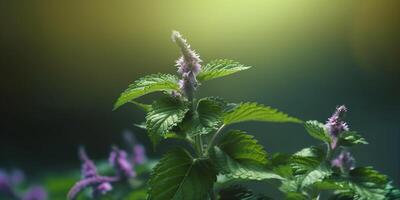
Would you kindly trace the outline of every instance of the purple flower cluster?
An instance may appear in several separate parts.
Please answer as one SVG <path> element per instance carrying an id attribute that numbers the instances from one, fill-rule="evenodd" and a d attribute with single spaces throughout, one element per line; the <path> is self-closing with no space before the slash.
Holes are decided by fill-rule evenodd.
<path id="1" fill-rule="evenodd" d="M 342 151 L 336 158 L 331 161 L 331 165 L 334 167 L 336 167 L 340 168 L 342 172 L 347 172 L 354 169 L 355 167 L 355 160 L 351 154 L 350 152 L 346 151 Z"/>
<path id="2" fill-rule="evenodd" d="M 129 162 L 128 155 L 124 150 L 121 150 L 116 147 L 113 147 L 113 149 L 111 153 L 110 154 L 109 161 L 110 165 L 114 167 L 116 171 L 118 177 L 128 179 L 133 177 L 137 175 L 136 174 L 133 170 L 133 163 Z"/>
<path id="3" fill-rule="evenodd" d="M 347 108 L 343 105 L 338 107 L 337 107 L 335 112 L 333 114 L 328 120 L 325 125 L 327 130 L 330 135 L 332 139 L 331 144 L 331 148 L 334 149 L 337 147 L 337 144 L 339 140 L 340 134 L 344 132 L 349 130 L 348 125 L 343 121 L 343 117 L 346 112 L 347 112 Z"/>
<path id="4" fill-rule="evenodd" d="M 24 193 L 20 193 L 16 191 L 16 187 L 17 187 L 22 183 L 24 182 L 25 178 L 24 173 L 20 170 L 15 169 L 8 173 L 4 170 L 0 170 L 0 197 L 5 197 L 6 199 L 25 200 L 46 200 L 47 198 L 47 193 L 43 187 L 39 186 L 32 186 Z"/>
<path id="5" fill-rule="evenodd" d="M 84 149 L 85 148 L 79 148 L 79 157 L 82 163 L 81 169 L 82 179 L 79 181 L 72 187 L 67 196 L 68 199 L 76 199 L 77 195 L 86 188 L 91 187 L 92 189 L 92 197 L 97 198 L 102 195 L 112 190 L 111 182 L 118 181 L 118 177 L 111 177 L 101 176 L 97 173 L 97 169 L 93 161 L 89 159 Z"/>
<path id="6" fill-rule="evenodd" d="M 43 187 L 39 186 L 32 186 L 24 195 L 22 199 L 23 200 L 46 200 L 47 198 L 47 193 Z"/>
<path id="7" fill-rule="evenodd" d="M 194 92 L 198 86 L 198 82 L 196 76 L 200 73 L 201 69 L 201 63 L 202 61 L 197 53 L 193 50 L 191 48 L 187 41 L 183 37 L 179 32 L 173 30 L 172 36 L 172 40 L 177 44 L 181 51 L 182 55 L 176 62 L 176 66 L 178 67 L 178 73 L 183 77 L 179 82 L 180 87 L 181 91 L 189 100 L 193 99 Z"/>
<path id="8" fill-rule="evenodd" d="M 123 136 L 125 142 L 128 150 L 128 156 L 132 163 L 133 162 L 135 164 L 139 164 L 139 165 L 144 163 L 147 161 L 146 152 L 144 146 L 136 142 L 136 140 L 132 132 L 128 131 L 124 131 Z"/>
<path id="9" fill-rule="evenodd" d="M 136 144 L 133 148 L 133 162 L 137 164 L 141 164 L 145 163 L 147 159 L 146 154 L 146 152 L 144 146 L 139 144 Z"/>
<path id="10" fill-rule="evenodd" d="M 133 168 L 134 164 L 142 164 L 146 160 L 145 151 L 144 147 L 140 145 L 134 145 L 134 139 L 132 134 L 128 133 L 124 135 L 125 141 L 131 146 L 132 152 L 131 158 L 126 151 L 122 150 L 117 147 L 113 147 L 109 157 L 109 163 L 115 170 L 116 176 L 108 177 L 110 176 L 102 176 L 98 174 L 96 166 L 94 162 L 90 160 L 83 148 L 79 148 L 79 157 L 82 163 L 81 169 L 82 179 L 75 184 L 70 190 L 67 197 L 68 199 L 72 200 L 76 199 L 79 193 L 87 188 L 92 188 L 92 198 L 96 199 L 105 194 L 113 189 L 112 183 L 120 181 L 125 181 L 136 176 L 136 173 Z"/>

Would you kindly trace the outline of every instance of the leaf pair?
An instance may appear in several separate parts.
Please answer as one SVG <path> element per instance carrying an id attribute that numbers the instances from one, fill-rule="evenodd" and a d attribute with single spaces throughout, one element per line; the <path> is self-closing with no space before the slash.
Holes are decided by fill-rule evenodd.
<path id="1" fill-rule="evenodd" d="M 328 143 L 330 143 L 332 139 L 325 127 L 325 125 L 317 121 L 313 120 L 311 121 L 307 121 L 305 124 L 305 128 L 309 135 L 321 141 Z M 361 144 L 368 144 L 368 143 L 361 135 L 354 131 L 344 131 L 346 132 L 342 132 L 339 136 L 339 145 L 344 146 L 351 146 Z"/>
<path id="2" fill-rule="evenodd" d="M 137 98 L 153 92 L 166 92 L 179 91 L 179 85 L 178 83 L 179 79 L 177 76 L 169 74 L 156 74 L 152 75 L 149 75 L 139 79 L 130 85 L 120 96 L 114 106 L 114 110 L 129 102 L 130 102 Z M 211 62 L 205 66 L 203 68 L 197 78 L 198 80 L 203 81 L 209 80 L 233 74 L 250 68 L 249 66 L 245 66 L 235 61 L 224 59 L 219 59 Z"/>

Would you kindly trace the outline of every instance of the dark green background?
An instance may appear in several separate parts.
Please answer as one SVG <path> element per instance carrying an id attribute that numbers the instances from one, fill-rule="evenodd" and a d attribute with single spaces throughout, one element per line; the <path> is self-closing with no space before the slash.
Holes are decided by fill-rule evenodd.
<path id="1" fill-rule="evenodd" d="M 371 145 L 358 147 L 353 150 L 358 165 L 372 165 L 393 178 L 396 184 L 400 184 L 400 89 L 400 53 L 399 4 L 394 1 L 234 1 L 153 1 L 144 2 L 126 1 L 5 1 L 0 3 L 1 30 L 0 35 L 0 93 L 0 167 L 20 167 L 33 174 L 48 169 L 78 168 L 76 149 L 79 144 L 84 144 L 95 158 L 106 158 L 111 144 L 120 142 L 120 133 L 125 129 L 132 129 L 143 143 L 149 144 L 144 132 L 131 126 L 143 120 L 143 113 L 128 106 L 112 113 L 112 105 L 119 94 L 132 81 L 143 75 L 160 72 L 175 73 L 174 61 L 179 55 L 177 47 L 170 41 L 171 30 L 179 30 L 186 36 L 205 62 L 218 58 L 230 58 L 255 67 L 248 71 L 202 85 L 200 92 L 201 96 L 215 95 L 225 97 L 233 102 L 256 101 L 278 108 L 298 118 L 325 121 L 337 105 L 344 104 L 349 108 L 347 120 L 352 130 L 357 130 L 367 138 Z M 289 124 L 246 123 L 235 127 L 247 130 L 256 136 L 270 153 L 280 151 L 290 153 L 317 142 L 308 136 L 301 126 Z M 164 144 L 158 153 L 166 149 Z M 142 101 L 149 102 L 148 96 Z"/>

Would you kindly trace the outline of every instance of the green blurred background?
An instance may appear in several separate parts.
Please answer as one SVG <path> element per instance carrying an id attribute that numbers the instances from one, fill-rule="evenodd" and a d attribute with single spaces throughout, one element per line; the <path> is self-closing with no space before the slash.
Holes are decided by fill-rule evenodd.
<path id="1" fill-rule="evenodd" d="M 230 58 L 255 67 L 248 71 L 204 84 L 200 90 L 201 96 L 212 95 L 225 97 L 233 102 L 256 101 L 272 106 L 299 118 L 325 121 L 337 105 L 344 104 L 349 108 L 347 119 L 352 129 L 361 132 L 371 144 L 353 149 L 359 165 L 371 165 L 394 178 L 396 185 L 400 183 L 400 2 L 388 0 L 340 1 L 300 1 L 292 0 L 260 1 L 92 1 L 33 1 L 1 1 L 0 6 L 0 87 L 1 91 L 0 106 L 0 167 L 20 167 L 32 175 L 48 170 L 79 168 L 76 149 L 79 144 L 84 144 L 94 158 L 106 158 L 111 144 L 120 142 L 121 132 L 126 129 L 133 130 L 144 144 L 150 144 L 143 131 L 131 126 L 143 120 L 144 114 L 130 105 L 112 113 L 113 103 L 120 93 L 132 81 L 143 75 L 160 72 L 172 73 L 176 71 L 174 61 L 180 56 L 177 48 L 171 41 L 170 36 L 172 29 L 181 31 L 206 62 L 216 58 Z M 249 123 L 234 127 L 245 128 L 257 137 L 269 152 L 293 152 L 309 145 L 319 143 L 307 135 L 303 128 L 297 125 Z M 158 156 L 169 146 L 165 143 L 156 154 L 150 150 L 151 156 Z M 149 102 L 149 97 L 144 97 L 143 102 Z"/>

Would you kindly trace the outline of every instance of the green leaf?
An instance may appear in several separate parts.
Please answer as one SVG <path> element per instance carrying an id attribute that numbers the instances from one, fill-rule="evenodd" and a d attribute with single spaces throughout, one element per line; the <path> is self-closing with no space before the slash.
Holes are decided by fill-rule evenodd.
<path id="1" fill-rule="evenodd" d="M 385 189 L 388 182 L 388 177 L 382 174 L 370 167 L 359 167 L 350 171 L 349 176 L 350 174 L 350 179 L 348 185 L 355 193 L 355 199 L 372 199 L 376 200 L 385 199 L 387 192 Z"/>
<path id="2" fill-rule="evenodd" d="M 153 75 L 149 75 L 141 78 L 136 81 L 129 86 L 120 96 L 114 106 L 114 110 L 127 103 L 137 98 L 142 96 L 153 92 L 164 91 L 171 92 L 169 91 L 179 90 L 178 79 L 176 76 L 168 74 L 155 74 Z"/>
<path id="3" fill-rule="evenodd" d="M 250 135 L 245 134 L 244 132 L 235 130 L 236 131 L 231 131 L 224 135 L 224 136 L 220 141 L 218 145 L 214 147 L 213 156 L 218 169 L 220 173 L 225 175 L 228 177 L 238 179 L 256 180 L 271 179 L 281 179 L 283 178 L 273 172 L 266 169 L 267 159 L 267 154 L 264 150 L 262 146 Z"/>
<path id="4" fill-rule="evenodd" d="M 385 185 L 388 183 L 388 179 L 387 176 L 382 174 L 375 170 L 371 167 L 358 167 L 350 171 L 350 174 L 352 181 L 357 182 L 369 182 L 374 183 L 378 185 Z"/>
<path id="5" fill-rule="evenodd" d="M 143 189 L 135 189 L 135 190 L 131 192 L 122 199 L 124 200 L 146 200 L 147 198 L 147 190 Z"/>
<path id="6" fill-rule="evenodd" d="M 352 198 L 359 200 L 371 200 L 369 199 L 378 200 L 384 200 L 385 198 L 386 192 L 383 187 L 378 187 L 374 184 L 373 183 L 365 182 L 361 183 L 349 182 L 349 187 L 355 192 L 355 196 Z"/>
<path id="7" fill-rule="evenodd" d="M 311 136 L 315 138 L 324 142 L 331 142 L 331 138 L 329 134 L 327 132 L 323 124 L 317 121 L 307 121 L 305 124 L 305 128 L 309 134 Z"/>
<path id="8" fill-rule="evenodd" d="M 318 182 L 314 183 L 313 186 L 315 189 L 320 190 L 343 190 L 347 188 L 346 185 L 339 181 L 337 181 L 329 179 L 325 179 L 325 180 Z"/>
<path id="9" fill-rule="evenodd" d="M 202 126 L 207 127 L 213 128 L 217 128 L 222 125 L 222 118 L 223 110 L 226 104 L 223 100 L 216 98 L 208 97 L 210 98 L 204 98 L 200 100 L 199 101 L 198 106 L 197 108 L 200 122 Z"/>
<path id="10" fill-rule="evenodd" d="M 321 162 L 325 159 L 325 155 L 323 150 L 317 147 L 309 147 L 311 148 L 306 148 L 296 153 L 292 156 L 290 160 L 291 166 L 295 174 L 305 174 L 321 165 Z"/>
<path id="11" fill-rule="evenodd" d="M 332 174 L 332 170 L 327 167 L 323 165 L 320 166 L 306 174 L 302 181 L 301 186 L 303 188 L 305 188 L 318 182 L 320 182 L 324 180 L 324 179 L 328 177 Z"/>
<path id="12" fill-rule="evenodd" d="M 251 68 L 250 66 L 245 66 L 235 61 L 231 60 L 223 59 L 218 59 L 220 60 L 216 60 L 212 61 L 203 67 L 199 75 L 198 73 L 197 79 L 200 81 L 204 81 L 213 79 L 233 74 Z"/>
<path id="13" fill-rule="evenodd" d="M 352 194 L 347 192 L 339 192 L 335 194 L 328 199 L 330 200 L 354 200 L 354 198 Z"/>
<path id="14" fill-rule="evenodd" d="M 165 155 L 156 166 L 153 171 L 149 183 L 149 200 L 181 200 L 185 199 L 196 200 L 202 200 L 207 199 L 208 192 L 213 186 L 213 184 L 216 180 L 216 173 L 212 165 L 209 160 L 195 159 L 192 158 L 189 153 L 182 149 L 178 149 L 170 152 Z"/>
<path id="15" fill-rule="evenodd" d="M 288 122 L 301 123 L 302 121 L 296 118 L 288 116 L 288 115 L 278 111 L 278 110 L 262 105 L 255 103 L 241 103 L 234 108 L 224 114 L 223 118 L 226 125 L 240 122 L 249 121 L 254 121 L 277 122 Z"/>
<path id="16" fill-rule="evenodd" d="M 280 185 L 279 190 L 285 193 L 298 192 L 299 190 L 300 180 L 297 178 L 294 178 L 290 179 L 285 179 L 280 182 L 282 183 L 281 186 Z"/>
<path id="17" fill-rule="evenodd" d="M 222 111 L 225 107 L 226 103 L 221 99 L 212 97 L 207 97 L 209 98 L 204 98 L 199 100 L 197 107 L 197 112 L 188 112 L 181 123 L 176 128 L 172 130 L 180 135 L 192 135 L 190 136 L 199 135 L 203 135 L 208 134 L 215 131 L 222 126 Z"/>
<path id="18" fill-rule="evenodd" d="M 158 143 L 161 138 L 165 138 L 172 128 L 182 121 L 185 115 L 189 110 L 185 103 L 177 99 L 170 97 L 166 97 L 154 102 L 152 106 L 152 110 L 147 114 L 146 119 L 146 126 L 150 137 L 154 145 Z"/>
<path id="19" fill-rule="evenodd" d="M 254 192 L 249 189 L 238 185 L 231 185 L 231 186 L 221 189 L 218 193 L 218 200 L 269 200 L 272 199 L 262 195 L 257 195 L 253 193 Z"/>
<path id="20" fill-rule="evenodd" d="M 340 145 L 345 146 L 351 146 L 361 144 L 368 144 L 368 143 L 361 135 L 354 131 L 345 131 L 347 132 L 343 132 L 340 137 Z"/>
<path id="21" fill-rule="evenodd" d="M 291 167 L 287 165 L 279 165 L 281 166 L 274 167 L 273 170 L 275 173 L 284 178 L 292 178 L 293 174 L 293 171 Z"/>
<path id="22" fill-rule="evenodd" d="M 393 187 L 392 183 L 388 183 L 386 187 L 385 188 L 386 192 L 387 190 L 386 199 L 390 200 L 393 199 L 400 199 L 400 190 L 397 188 Z"/>
<path id="23" fill-rule="evenodd" d="M 193 113 L 189 111 L 186 115 L 181 123 L 179 123 L 177 127 L 172 130 L 179 135 L 185 136 L 188 135 L 192 136 L 198 135 L 202 135 L 210 133 L 214 131 L 216 129 L 213 127 L 207 127 L 202 125 L 200 121 L 199 116 L 197 113 L 193 114 Z"/>
<path id="24" fill-rule="evenodd" d="M 308 197 L 305 195 L 301 193 L 295 192 L 290 192 L 286 194 L 286 200 L 308 200 Z"/>
<path id="25" fill-rule="evenodd" d="M 284 178 L 292 178 L 293 174 L 293 171 L 290 165 L 289 164 L 290 158 L 291 160 L 291 155 L 280 153 L 274 153 L 269 159 L 268 165 L 267 163 L 268 168 L 272 168 L 273 171 L 280 176 Z"/>
<path id="26" fill-rule="evenodd" d="M 146 122 L 144 122 L 137 124 L 133 124 L 134 126 L 139 128 L 142 129 L 147 130 L 147 127 Z"/>
<path id="27" fill-rule="evenodd" d="M 305 148 L 299 151 L 294 154 L 293 155 L 293 156 L 302 157 L 310 157 L 315 158 L 320 161 L 323 159 L 324 155 L 324 151 L 320 147 L 312 146 L 311 147 Z"/>

